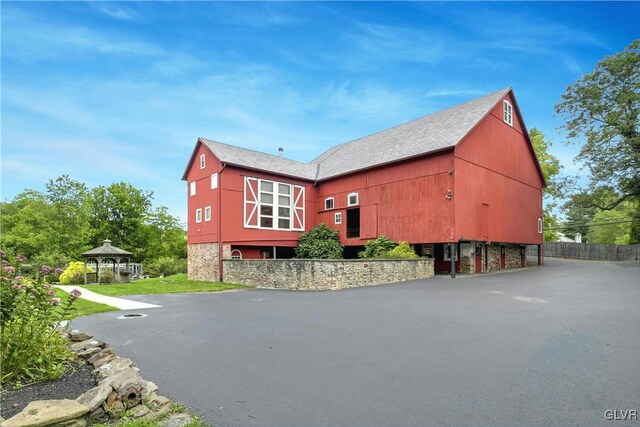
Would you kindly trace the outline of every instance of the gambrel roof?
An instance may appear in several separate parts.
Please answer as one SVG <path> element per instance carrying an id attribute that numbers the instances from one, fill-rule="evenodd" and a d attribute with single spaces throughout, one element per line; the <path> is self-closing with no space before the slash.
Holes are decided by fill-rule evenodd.
<path id="1" fill-rule="evenodd" d="M 311 181 L 318 181 L 377 166 L 455 147 L 492 109 L 496 104 L 510 92 L 511 87 L 490 94 L 364 137 L 332 147 L 309 163 L 302 162 L 209 140 L 199 137 L 198 142 L 206 145 L 221 162 L 252 169 L 275 173 Z M 185 181 L 190 166 L 194 159 L 198 144 L 194 151 L 183 176 Z M 538 168 L 542 177 L 541 170 L 538 163 Z"/>

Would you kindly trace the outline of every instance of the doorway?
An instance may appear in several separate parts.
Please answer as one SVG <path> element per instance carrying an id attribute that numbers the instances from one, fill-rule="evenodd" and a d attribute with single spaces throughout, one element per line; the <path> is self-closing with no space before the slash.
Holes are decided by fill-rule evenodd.
<path id="1" fill-rule="evenodd" d="M 360 208 L 350 209 L 346 210 L 346 224 L 347 228 L 346 235 L 347 238 L 360 238 Z"/>

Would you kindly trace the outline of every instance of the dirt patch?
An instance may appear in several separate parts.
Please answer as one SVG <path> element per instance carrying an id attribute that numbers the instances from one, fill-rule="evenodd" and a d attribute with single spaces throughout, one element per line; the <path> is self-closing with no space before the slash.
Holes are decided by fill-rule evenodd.
<path id="1" fill-rule="evenodd" d="M 26 407 L 29 402 L 39 400 L 48 400 L 69 399 L 74 400 L 86 391 L 96 386 L 92 373 L 92 367 L 87 364 L 83 359 L 56 381 L 45 382 L 31 385 L 15 390 L 3 390 L 0 396 L 0 409 L 2 417 L 8 419 L 19 412 Z"/>

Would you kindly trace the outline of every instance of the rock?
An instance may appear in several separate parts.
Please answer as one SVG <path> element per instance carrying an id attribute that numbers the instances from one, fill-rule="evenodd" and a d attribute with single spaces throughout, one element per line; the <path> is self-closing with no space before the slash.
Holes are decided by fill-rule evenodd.
<path id="1" fill-rule="evenodd" d="M 110 347 L 106 347 L 98 353 L 90 357 L 88 361 L 94 368 L 98 368 L 106 363 L 111 362 L 116 356 L 112 348 Z"/>
<path id="2" fill-rule="evenodd" d="M 119 401 L 116 401 L 107 411 L 110 416 L 117 418 L 121 417 L 124 413 L 126 409 L 123 403 Z"/>
<path id="3" fill-rule="evenodd" d="M 130 359 L 126 359 L 122 358 L 116 356 L 114 359 L 107 364 L 102 365 L 102 366 L 94 371 L 94 376 L 99 382 L 106 378 L 112 376 L 125 370 L 129 368 L 133 367 L 133 363 Z"/>
<path id="4" fill-rule="evenodd" d="M 134 383 L 135 382 L 122 383 L 117 390 L 118 400 L 122 402 L 128 410 L 129 409 L 138 406 L 141 402 L 141 386 L 140 382 Z"/>
<path id="5" fill-rule="evenodd" d="M 84 393 L 76 399 L 77 402 L 86 406 L 89 407 L 89 411 L 93 411 L 100 407 L 107 399 L 113 390 L 110 384 L 103 383 Z"/>
<path id="6" fill-rule="evenodd" d="M 146 415 L 150 412 L 150 410 L 147 406 L 143 405 L 139 405 L 135 407 L 134 407 L 129 410 L 130 413 L 133 418 L 138 418 L 142 417 Z"/>
<path id="7" fill-rule="evenodd" d="M 88 419 L 91 424 L 95 424 L 103 422 L 108 420 L 108 418 L 105 411 L 102 407 L 100 407 L 95 410 L 89 414 Z"/>
<path id="8" fill-rule="evenodd" d="M 192 422 L 194 418 L 190 415 L 186 413 L 180 413 L 176 414 L 172 414 L 167 418 L 163 420 L 158 422 L 160 427 L 183 427 L 187 425 Z"/>
<path id="9" fill-rule="evenodd" d="M 33 427 L 46 426 L 74 419 L 82 416 L 89 412 L 89 408 L 73 400 L 51 400 L 47 401 L 38 401 L 30 402 L 25 409 L 8 420 L 3 423 L 3 427 Z"/>
<path id="10" fill-rule="evenodd" d="M 158 397 L 155 392 L 158 390 L 158 386 L 154 383 L 149 381 L 143 381 L 143 387 L 141 393 L 142 403 L 145 404 L 150 403 Z"/>
<path id="11" fill-rule="evenodd" d="M 60 423 L 53 424 L 51 427 L 83 427 L 87 426 L 87 421 L 83 418 L 75 418 L 77 419 L 67 421 Z"/>
<path id="12" fill-rule="evenodd" d="M 143 381 L 138 372 L 132 368 L 128 368 L 116 374 L 105 379 L 104 382 L 109 383 L 113 387 L 118 393 L 122 387 L 132 384 L 138 385 L 140 388 Z"/>
<path id="13" fill-rule="evenodd" d="M 162 407 L 167 405 L 172 401 L 166 397 L 162 396 L 158 396 L 153 402 L 156 407 Z"/>
<path id="14" fill-rule="evenodd" d="M 87 359 L 101 351 L 101 348 L 97 347 L 93 347 L 77 353 L 78 356 L 82 358 Z"/>
<path id="15" fill-rule="evenodd" d="M 155 419 L 159 417 L 161 417 L 171 412 L 172 408 L 170 404 L 166 404 L 162 406 L 161 406 L 145 415 L 144 418 L 147 419 Z"/>
<path id="16" fill-rule="evenodd" d="M 103 406 L 103 407 L 105 410 L 109 410 L 115 403 L 117 400 L 117 393 L 114 391 L 112 391 L 107 398 Z"/>
<path id="17" fill-rule="evenodd" d="M 152 403 L 156 398 L 157 400 L 158 396 L 155 392 L 151 392 L 146 394 L 145 393 L 143 389 L 142 398 L 142 403 L 146 405 Z"/>
<path id="18" fill-rule="evenodd" d="M 69 339 L 72 341 L 76 342 L 88 340 L 92 338 L 93 336 L 89 334 L 81 332 L 77 330 L 73 330 L 69 332 Z"/>
<path id="19" fill-rule="evenodd" d="M 69 346 L 72 351 L 76 352 L 80 352 L 86 350 L 90 348 L 98 348 L 102 349 L 106 347 L 106 343 L 96 340 L 88 339 L 83 341 L 73 343 Z"/>

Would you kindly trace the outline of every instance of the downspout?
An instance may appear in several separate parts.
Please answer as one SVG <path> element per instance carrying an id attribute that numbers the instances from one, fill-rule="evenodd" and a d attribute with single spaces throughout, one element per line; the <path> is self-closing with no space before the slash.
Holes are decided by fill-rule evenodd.
<path id="1" fill-rule="evenodd" d="M 223 257 L 222 245 L 221 230 L 221 203 L 222 181 L 222 173 L 227 164 L 223 163 L 222 167 L 218 173 L 217 203 L 218 209 L 217 231 L 218 239 L 218 270 L 219 282 L 223 282 L 223 265 L 222 261 Z"/>

